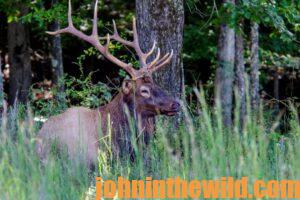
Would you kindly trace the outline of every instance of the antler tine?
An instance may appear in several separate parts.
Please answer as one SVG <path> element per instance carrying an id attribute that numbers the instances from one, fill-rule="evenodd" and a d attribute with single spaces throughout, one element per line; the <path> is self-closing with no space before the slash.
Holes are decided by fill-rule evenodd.
<path id="1" fill-rule="evenodd" d="M 156 47 L 156 41 L 154 41 L 153 45 L 149 51 L 150 52 L 144 53 L 141 49 L 139 43 L 139 41 L 136 24 L 136 20 L 137 19 L 133 18 L 133 41 L 129 41 L 124 39 L 119 35 L 117 27 L 115 22 L 113 19 L 113 26 L 114 32 L 110 39 L 112 39 L 122 44 L 130 47 L 134 49 L 139 58 L 141 66 L 149 68 L 149 64 L 147 62 L 147 58 L 152 55 Z M 155 63 L 151 62 L 151 66 L 155 65 Z M 159 57 L 157 58 L 156 56 L 156 62 L 159 58 Z"/>
<path id="2" fill-rule="evenodd" d="M 68 3 L 68 26 L 66 28 L 55 31 L 46 31 L 47 34 L 53 35 L 57 35 L 63 33 L 68 33 L 73 26 L 72 15 L 72 9 L 71 0 L 69 0 Z"/>
<path id="3" fill-rule="evenodd" d="M 68 22 L 69 26 L 73 27 L 72 14 L 72 9 L 71 0 L 69 0 L 68 3 Z"/>
<path id="4" fill-rule="evenodd" d="M 171 53 L 168 53 L 164 55 L 160 60 L 155 63 L 156 64 L 152 66 L 157 66 L 158 65 L 168 58 L 170 54 Z"/>
<path id="5" fill-rule="evenodd" d="M 104 47 L 105 47 L 105 52 L 108 53 L 109 53 L 110 37 L 110 36 L 108 33 L 106 36 L 106 43 Z"/>
<path id="6" fill-rule="evenodd" d="M 152 48 L 150 50 L 146 55 L 147 58 L 152 55 L 152 54 L 154 51 L 156 47 L 156 41 L 154 41 L 153 44 Z"/>
<path id="7" fill-rule="evenodd" d="M 79 38 L 85 41 L 86 41 L 96 48 L 101 54 L 109 60 L 122 68 L 127 72 L 134 78 L 136 77 L 136 71 L 132 66 L 131 64 L 128 64 L 120 60 L 112 55 L 109 51 L 110 37 L 108 33 L 107 38 L 107 42 L 104 46 L 99 42 L 98 31 L 97 23 L 98 19 L 98 14 L 97 16 L 98 10 L 98 0 L 96 0 L 94 9 L 93 26 L 92 34 L 89 36 L 78 30 L 74 27 L 72 19 L 72 13 L 71 0 L 69 0 L 68 17 L 68 25 L 66 28 L 62 29 L 52 32 L 46 32 L 51 35 L 55 35 L 64 33 L 68 33 L 78 37 Z"/>
<path id="8" fill-rule="evenodd" d="M 161 58 L 160 57 L 156 57 L 156 59 L 154 59 L 154 60 L 149 66 L 148 64 L 148 69 L 152 70 L 150 69 L 152 68 L 159 65 L 165 60 L 169 57 L 170 53 L 168 53 L 166 54 Z"/>
<path id="9" fill-rule="evenodd" d="M 93 20 L 93 26 L 91 35 L 87 35 L 74 27 L 72 19 L 72 13 L 71 0 L 69 0 L 68 17 L 68 25 L 66 28 L 62 29 L 52 32 L 47 32 L 48 34 L 55 35 L 64 33 L 68 33 L 86 41 L 95 47 L 105 57 L 109 60 L 122 68 L 131 75 L 132 78 L 135 79 L 141 76 L 144 72 L 148 71 L 149 72 L 153 72 L 170 62 L 173 55 L 173 49 L 171 54 L 167 54 L 162 58 L 160 58 L 161 54 L 160 49 L 158 49 L 155 59 L 151 62 L 147 64 L 147 58 L 153 54 L 156 48 L 156 41 L 154 41 L 153 45 L 149 52 L 145 53 L 144 54 L 140 47 L 136 24 L 136 18 L 133 19 L 133 41 L 128 41 L 120 37 L 117 28 L 115 21 L 113 21 L 113 25 L 114 31 L 113 35 L 111 37 L 108 33 L 105 40 L 107 40 L 105 45 L 102 45 L 99 40 L 97 23 L 98 21 L 98 0 L 96 0 L 95 4 Z M 133 48 L 136 52 L 139 58 L 141 66 L 145 70 L 138 71 L 133 68 L 131 64 L 126 63 L 113 56 L 109 51 L 109 47 L 111 39 L 112 39 L 125 45 Z"/>
<path id="10" fill-rule="evenodd" d="M 92 35 L 98 39 L 98 0 L 95 1 L 94 15 L 93 22 L 93 26 Z"/>
<path id="11" fill-rule="evenodd" d="M 125 40 L 119 36 L 119 35 L 115 21 L 113 19 L 113 24 L 114 32 L 112 36 L 111 35 L 111 39 L 116 40 L 116 41 L 121 43 L 127 46 L 129 46 L 133 48 L 134 48 L 134 46 L 133 42 L 132 42 Z"/>
<path id="12" fill-rule="evenodd" d="M 137 78 L 136 77 L 136 71 L 132 66 L 132 64 L 128 64 L 121 61 L 115 57 L 110 53 L 109 48 L 111 38 L 109 34 L 107 34 L 106 39 L 107 40 L 105 46 L 104 45 L 104 50 L 103 55 L 104 53 L 105 57 L 112 61 L 116 64 L 122 68 L 127 72 L 128 72 L 133 79 Z"/>
<path id="13" fill-rule="evenodd" d="M 134 67 L 133 69 L 132 64 L 127 64 L 114 57 L 110 52 L 109 50 L 110 40 L 111 38 L 109 34 L 108 33 L 106 37 L 107 39 L 106 43 L 104 47 L 105 50 L 104 55 L 106 55 L 107 58 L 111 60 L 114 60 L 114 62 L 130 74 L 132 78 L 135 78 L 136 77 L 136 73 Z"/>
<path id="14" fill-rule="evenodd" d="M 152 66 L 156 65 L 156 64 L 160 59 L 160 48 L 158 48 L 157 54 L 155 58 L 148 66 L 149 70 Z"/>
<path id="15" fill-rule="evenodd" d="M 71 0 L 69 0 L 68 5 L 68 26 L 66 28 L 55 31 L 46 31 L 46 33 L 52 35 L 56 35 L 64 33 L 69 33 L 74 35 L 84 40 L 90 42 L 88 43 L 92 43 L 91 38 L 82 32 L 76 29 L 73 24 L 72 15 L 72 9 Z"/>
<path id="16" fill-rule="evenodd" d="M 136 51 L 140 59 L 141 63 L 143 67 L 145 66 L 153 72 L 170 62 L 171 59 L 173 55 L 173 49 L 171 53 L 172 54 L 167 54 L 162 58 L 160 60 L 160 49 L 158 49 L 158 52 L 156 58 L 149 64 L 147 64 L 147 58 L 152 55 L 156 47 L 156 41 L 154 41 L 153 45 L 149 52 L 147 53 L 143 53 L 139 45 L 138 35 L 137 30 L 136 24 L 136 20 L 134 17 L 133 22 L 133 28 L 134 44 Z"/>
<path id="17" fill-rule="evenodd" d="M 136 49 L 136 53 L 137 53 L 141 63 L 142 67 L 146 67 L 147 66 L 146 62 L 146 58 L 147 58 L 145 54 L 142 51 L 140 47 L 139 42 L 138 34 L 136 24 L 136 20 L 137 19 L 133 18 L 133 36 L 134 40 L 133 40 L 135 51 Z"/>
<path id="18" fill-rule="evenodd" d="M 112 20 L 113 22 L 114 35 L 119 36 L 119 35 L 116 25 L 115 20 Z"/>
<path id="19" fill-rule="evenodd" d="M 149 68 L 149 63 L 148 65 L 147 62 L 147 58 L 152 55 L 156 47 L 156 41 L 154 41 L 153 45 L 149 52 L 147 53 L 143 53 L 140 47 L 139 43 L 138 32 L 137 34 L 136 20 L 137 19 L 133 18 L 133 30 L 134 42 L 135 48 L 140 60 L 142 67 L 146 67 Z M 150 64 L 151 66 L 155 60 L 158 60 L 160 56 L 160 50 L 158 50 L 158 53 L 154 61 L 153 60 Z"/>
<path id="20" fill-rule="evenodd" d="M 163 58 L 158 61 L 156 65 L 149 69 L 152 73 L 153 72 L 159 69 L 164 66 L 170 62 L 172 57 L 173 57 L 173 51 L 172 49 L 171 53 L 166 54 Z"/>

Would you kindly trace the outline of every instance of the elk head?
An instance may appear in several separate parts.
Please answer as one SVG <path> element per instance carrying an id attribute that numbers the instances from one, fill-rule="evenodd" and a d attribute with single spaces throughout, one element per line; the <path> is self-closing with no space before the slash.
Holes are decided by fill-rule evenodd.
<path id="1" fill-rule="evenodd" d="M 92 33 L 91 35 L 87 35 L 74 27 L 72 19 L 72 14 L 71 1 L 69 0 L 68 21 L 68 27 L 54 32 L 47 32 L 48 34 L 55 35 L 65 33 L 71 34 L 89 43 L 93 46 L 106 58 L 126 71 L 131 76 L 131 80 L 124 80 L 122 87 L 122 91 L 125 102 L 143 116 L 154 116 L 159 114 L 172 115 L 176 114 L 179 110 L 180 105 L 174 98 L 170 96 L 153 82 L 152 73 L 161 68 L 169 63 L 173 55 L 173 51 L 162 56 L 159 48 L 156 50 L 156 42 L 154 42 L 152 47 L 149 51 L 145 53 L 141 50 L 136 26 L 136 20 L 133 18 L 133 41 L 124 40 L 119 34 L 115 22 L 113 21 L 114 32 L 112 35 L 108 34 L 104 37 L 99 38 L 97 25 L 98 17 L 97 15 L 98 11 L 98 0 L 95 3 L 93 23 Z M 110 53 L 109 48 L 111 40 L 121 43 L 123 45 L 134 49 L 139 59 L 140 67 L 139 69 L 135 69 L 130 63 L 126 63 L 117 58 Z M 106 40 L 106 44 L 103 46 L 100 42 L 101 38 Z M 152 56 L 156 52 L 156 54 L 150 62 L 148 58 Z"/>
<path id="2" fill-rule="evenodd" d="M 122 85 L 122 91 L 124 95 L 124 100 L 127 104 L 132 106 L 142 117 L 151 117 L 157 115 L 162 114 L 170 116 L 175 115 L 179 111 L 180 105 L 174 98 L 170 96 L 153 82 L 152 78 L 148 76 L 143 77 L 136 80 L 125 80 Z"/>

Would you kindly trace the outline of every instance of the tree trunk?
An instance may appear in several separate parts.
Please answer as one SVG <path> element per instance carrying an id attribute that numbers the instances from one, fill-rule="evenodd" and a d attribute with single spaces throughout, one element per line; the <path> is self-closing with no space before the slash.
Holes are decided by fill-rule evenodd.
<path id="1" fill-rule="evenodd" d="M 251 102 L 252 109 L 257 110 L 259 105 L 259 26 L 257 23 L 253 22 L 251 24 L 251 61 L 250 65 L 251 69 L 250 80 Z"/>
<path id="2" fill-rule="evenodd" d="M 8 24 L 8 45 L 10 66 L 9 95 L 9 104 L 13 106 L 15 102 L 23 103 L 25 104 L 27 102 L 30 88 L 32 75 L 31 74 L 31 63 L 30 59 L 29 38 L 29 33 L 26 25 L 19 21 L 20 22 L 13 22 Z M 27 14 L 27 8 L 21 6 L 21 15 Z"/>
<path id="3" fill-rule="evenodd" d="M 240 103 L 240 107 L 239 120 L 242 128 L 243 126 L 245 121 L 246 107 L 245 85 L 245 71 L 244 52 L 244 47 L 243 28 L 243 22 L 239 23 L 240 32 L 235 34 L 235 73 L 236 77 L 235 78 L 237 90 L 238 99 Z"/>
<path id="4" fill-rule="evenodd" d="M 62 54 L 61 37 L 60 35 L 56 35 L 58 36 L 51 37 L 51 43 L 52 43 L 50 56 L 51 60 L 53 75 L 53 82 L 58 88 L 57 100 L 61 103 L 65 104 L 64 84 L 62 81 L 63 75 L 64 75 L 63 62 Z M 58 21 L 54 21 L 50 26 L 50 31 L 55 31 L 60 29 L 60 25 Z M 57 3 L 57 0 L 52 0 L 52 6 Z"/>
<path id="5" fill-rule="evenodd" d="M 279 112 L 279 75 L 277 69 L 278 68 L 275 68 L 274 75 L 274 89 L 273 87 L 274 93 L 275 102 L 274 107 L 275 114 L 276 116 Z"/>
<path id="6" fill-rule="evenodd" d="M 174 97 L 181 98 L 183 94 L 184 80 L 183 72 L 182 53 L 183 37 L 184 15 L 184 0 L 136 0 L 136 9 L 138 33 L 139 34 L 141 49 L 148 52 L 155 40 L 158 46 L 161 50 L 162 55 L 172 51 L 173 49 L 174 54 L 170 64 L 155 74 L 154 79 L 160 86 L 170 92 Z"/>
<path id="7" fill-rule="evenodd" d="M 3 80 L 2 67 L 2 63 L 1 50 L 0 52 L 0 119 L 2 118 L 2 114 L 4 106 L 3 104 L 4 102 L 4 95 Z M 0 123 L 1 125 L 1 121 Z"/>
<path id="8" fill-rule="evenodd" d="M 216 86 L 215 97 L 217 101 L 220 101 L 221 106 L 224 125 L 228 127 L 232 125 L 232 105 L 233 89 L 234 71 L 235 49 L 235 33 L 234 29 L 230 28 L 227 24 L 223 23 L 221 26 L 218 43 L 218 53 L 217 57 L 218 61 L 218 67 L 216 73 L 216 82 L 215 80 Z M 230 3 L 234 4 L 236 2 L 233 0 L 224 0 L 223 3 Z"/>

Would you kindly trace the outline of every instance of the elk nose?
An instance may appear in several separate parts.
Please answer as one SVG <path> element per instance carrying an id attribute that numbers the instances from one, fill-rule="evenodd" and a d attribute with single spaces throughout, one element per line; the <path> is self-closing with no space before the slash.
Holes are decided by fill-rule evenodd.
<path id="1" fill-rule="evenodd" d="M 180 104 L 176 101 L 174 101 L 171 105 L 171 109 L 175 110 L 179 110 L 180 106 Z"/>

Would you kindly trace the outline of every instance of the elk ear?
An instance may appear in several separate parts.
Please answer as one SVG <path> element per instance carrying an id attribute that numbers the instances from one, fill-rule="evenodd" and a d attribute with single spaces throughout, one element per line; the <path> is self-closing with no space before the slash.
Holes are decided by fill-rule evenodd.
<path id="1" fill-rule="evenodd" d="M 133 82 L 130 80 L 124 80 L 122 86 L 122 90 L 125 95 L 128 95 L 131 91 L 133 87 Z"/>

